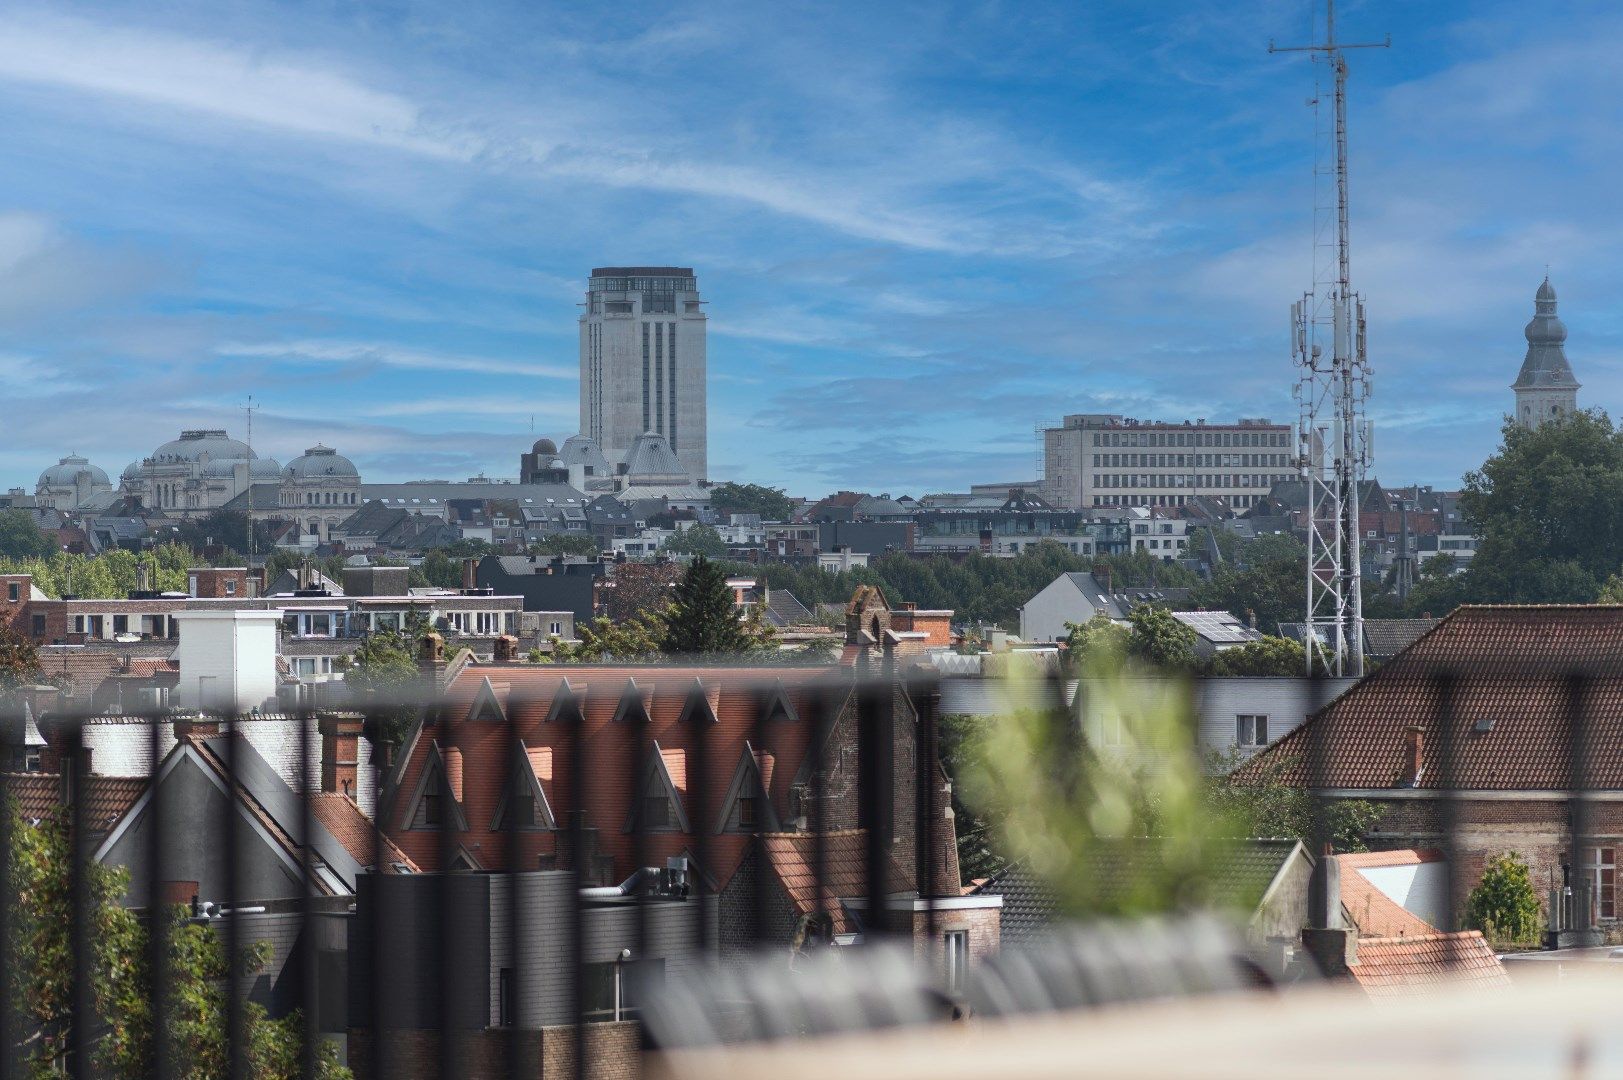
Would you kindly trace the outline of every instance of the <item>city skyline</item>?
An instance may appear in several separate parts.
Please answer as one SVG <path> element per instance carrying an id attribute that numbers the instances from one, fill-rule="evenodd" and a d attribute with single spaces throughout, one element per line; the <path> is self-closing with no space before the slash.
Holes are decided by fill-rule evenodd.
<path id="1" fill-rule="evenodd" d="M 695 266 L 709 301 L 710 474 L 815 494 L 844 486 L 917 493 L 1035 476 L 1035 425 L 1074 412 L 1293 420 L 1285 313 L 1309 281 L 1309 65 L 1265 53 L 1268 38 L 1307 40 L 1310 4 L 1194 5 L 1175 21 L 1044 6 L 766 14 L 677 8 L 640 33 L 607 39 L 589 10 L 480 6 L 456 15 L 276 18 L 269 8 L 75 6 L 11 11 L 0 20 L 0 99 L 14 167 L 0 181 L 0 370 L 14 403 L 0 445 L 0 485 L 31 488 L 41 469 L 75 451 L 112 474 L 181 428 L 244 428 L 238 404 L 255 395 L 255 445 L 282 460 L 319 441 L 340 448 L 370 480 L 506 475 L 535 436 L 563 438 L 577 429 L 577 323 L 588 268 L 618 263 Z M 1353 59 L 1351 123 L 1354 278 L 1369 301 L 1377 478 L 1452 487 L 1493 448 L 1521 359 L 1529 299 L 1549 264 L 1587 406 L 1614 409 L 1623 398 L 1609 188 L 1616 147 L 1578 102 L 1616 99 L 1606 56 L 1623 23 L 1596 4 L 1530 23 L 1510 4 L 1479 5 L 1455 22 L 1392 3 L 1342 4 L 1344 32 L 1356 38 L 1394 34 L 1394 48 Z"/>

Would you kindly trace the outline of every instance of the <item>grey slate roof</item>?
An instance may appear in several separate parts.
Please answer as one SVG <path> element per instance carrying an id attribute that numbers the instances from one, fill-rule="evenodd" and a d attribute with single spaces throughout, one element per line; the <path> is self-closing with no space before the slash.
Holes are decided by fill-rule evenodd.
<path id="1" fill-rule="evenodd" d="M 629 481 L 634 482 L 644 478 L 662 483 L 667 482 L 678 485 L 689 483 L 691 479 L 664 436 L 655 432 L 645 432 L 634 439 L 626 459 L 626 476 Z"/>
<path id="2" fill-rule="evenodd" d="M 804 625 L 814 621 L 811 612 L 787 589 L 773 589 L 768 592 L 766 607 L 766 619 L 775 626 Z"/>
<path id="3" fill-rule="evenodd" d="M 308 847 L 344 886 L 353 894 L 364 870 L 347 848 L 324 827 L 314 814 L 305 814 L 300 797 L 246 739 L 238 739 L 233 747 L 226 746 L 229 735 L 205 740 L 206 747 L 222 762 L 230 761 L 234 777 L 248 795 L 254 799 L 297 846 Z M 308 835 L 303 828 L 307 819 L 309 827 Z"/>
<path id="4" fill-rule="evenodd" d="M 1209 901 L 1215 905 L 1249 913 L 1256 909 L 1268 889 L 1300 844 L 1295 839 L 1251 839 L 1236 841 L 1222 857 L 1210 883 Z M 974 894 L 1003 896 L 1001 941 L 1006 948 L 1040 937 L 1059 912 L 1059 900 L 1051 888 L 1019 862 L 1011 864 L 972 890 Z M 1154 861 L 1158 856 L 1160 840 L 1150 839 L 1097 844 L 1088 854 L 1088 870 L 1097 903 L 1106 906 L 1121 904 L 1130 899 L 1134 888 L 1133 868 L 1144 860 Z"/>
<path id="5" fill-rule="evenodd" d="M 241 512 L 248 508 L 250 497 L 253 511 L 282 509 L 280 484 L 273 482 L 253 483 L 246 491 L 239 493 L 223 504 L 222 509 L 228 511 Z M 297 515 L 299 508 L 287 507 L 290 516 Z"/>
<path id="6" fill-rule="evenodd" d="M 1410 646 L 1439 622 L 1436 618 L 1418 618 L 1414 619 L 1367 619 L 1364 623 L 1364 648 L 1367 655 L 1382 660 L 1389 659 Z"/>
<path id="7" fill-rule="evenodd" d="M 548 505 L 585 504 L 588 496 L 566 484 L 525 484 L 475 481 L 465 482 L 435 481 L 419 481 L 400 484 L 361 484 L 360 496 L 363 501 L 377 501 L 411 510 L 439 512 L 449 500 L 471 499 L 508 501 L 520 505 Z"/>

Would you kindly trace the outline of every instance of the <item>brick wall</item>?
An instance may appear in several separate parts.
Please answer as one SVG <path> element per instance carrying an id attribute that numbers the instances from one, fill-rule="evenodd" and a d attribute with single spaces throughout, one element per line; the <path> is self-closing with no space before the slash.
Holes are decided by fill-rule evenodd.
<path id="1" fill-rule="evenodd" d="M 32 583 L 31 575 L 21 574 L 0 574 L 0 624 L 26 634 L 30 631 L 28 616 L 30 612 L 29 598 L 31 593 Z"/>
<path id="2" fill-rule="evenodd" d="M 1545 905 L 1550 884 L 1561 882 L 1561 863 L 1571 861 L 1571 809 L 1564 799 L 1463 800 L 1455 804 L 1456 820 L 1452 823 L 1454 863 L 1454 911 L 1459 914 L 1471 889 L 1478 883 L 1488 858 L 1515 851 L 1529 866 L 1533 883 Z M 1446 831 L 1440 803 L 1429 799 L 1374 800 L 1386 810 L 1368 837 L 1371 848 L 1386 850 L 1414 847 L 1442 847 Z M 1623 848 L 1623 802 L 1592 802 L 1588 833 L 1595 843 Z"/>
<path id="3" fill-rule="evenodd" d="M 457 1080 L 507 1080 L 510 1076 L 571 1080 L 575 1075 L 575 1032 L 571 1027 L 550 1027 L 537 1030 L 491 1029 L 459 1033 L 449 1055 Z M 350 1032 L 350 1066 L 357 1080 L 378 1080 L 385 1077 L 411 1077 L 420 1080 L 440 1080 L 442 1060 L 439 1030 L 387 1030 L 379 1059 L 369 1030 L 355 1029 Z M 637 1080 L 642 1071 L 637 1024 L 629 1022 L 591 1024 L 586 1027 L 587 1068 L 584 1075 L 591 1080 Z"/>
<path id="4" fill-rule="evenodd" d="M 195 568 L 188 571 L 188 584 L 196 583 L 192 594 L 199 598 L 219 599 L 248 597 L 248 570 L 244 568 Z"/>

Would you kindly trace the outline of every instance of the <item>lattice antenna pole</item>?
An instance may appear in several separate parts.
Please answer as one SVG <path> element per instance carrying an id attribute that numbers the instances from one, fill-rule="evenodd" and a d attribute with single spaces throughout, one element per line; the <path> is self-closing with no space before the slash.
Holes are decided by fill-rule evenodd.
<path id="1" fill-rule="evenodd" d="M 1325 40 L 1319 44 L 1282 47 L 1269 42 L 1269 52 L 1306 52 L 1330 64 L 1333 80 L 1331 143 L 1335 200 L 1334 278 L 1320 271 L 1324 206 L 1316 203 L 1314 231 L 1314 288 L 1292 307 L 1292 350 L 1300 372 L 1296 394 L 1300 406 L 1298 467 L 1307 493 L 1308 536 L 1305 641 L 1309 674 L 1318 656 L 1321 669 L 1334 675 L 1363 675 L 1359 490 L 1370 458 L 1371 436 L 1364 409 L 1369 392 L 1364 308 L 1351 284 L 1345 50 L 1390 47 L 1390 35 L 1383 42 L 1343 43 L 1336 41 L 1334 0 L 1326 0 Z M 1326 360 L 1319 337 L 1329 334 L 1332 355 Z M 1322 98 L 1317 93 L 1312 101 L 1317 116 Z M 1317 138 L 1327 135 L 1316 123 Z"/>
<path id="2" fill-rule="evenodd" d="M 246 418 L 246 445 L 249 451 L 248 470 L 246 494 L 246 550 L 251 559 L 256 553 L 256 543 L 253 516 L 253 495 L 252 490 L 254 486 L 252 458 L 253 416 L 258 407 L 254 404 L 252 395 L 249 395 L 247 402 L 243 407 Z"/>

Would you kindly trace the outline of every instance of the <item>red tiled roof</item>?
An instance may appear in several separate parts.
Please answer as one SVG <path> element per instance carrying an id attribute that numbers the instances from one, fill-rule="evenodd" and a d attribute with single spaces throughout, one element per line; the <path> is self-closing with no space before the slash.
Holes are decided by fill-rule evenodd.
<path id="1" fill-rule="evenodd" d="M 1498 958 L 1478 930 L 1410 937 L 1360 938 L 1357 943 L 1357 962 L 1349 967 L 1349 974 L 1370 997 L 1378 999 L 1400 998 L 1423 994 L 1439 988 L 1497 990 L 1508 988 L 1511 980 Z"/>
<path id="2" fill-rule="evenodd" d="M 402 863 L 413 873 L 420 872 L 416 864 L 385 835 L 375 834 L 371 822 L 352 799 L 345 795 L 319 791 L 310 795 L 310 813 L 356 860 L 363 867 L 372 868 L 381 854 L 384 864 L 383 873 L 396 873 L 393 864 Z"/>
<path id="3" fill-rule="evenodd" d="M 799 917 L 821 910 L 831 916 L 835 933 L 847 933 L 856 928 L 848 925 L 841 899 L 866 898 L 868 891 L 866 883 L 866 829 L 832 831 L 823 833 L 825 879 L 820 891 L 817 882 L 817 834 L 807 832 L 763 834 L 760 842 L 768 864 L 789 899 Z M 900 886 L 905 877 L 892 858 L 890 868 L 893 880 L 886 886 Z"/>
<path id="4" fill-rule="evenodd" d="M 1441 860 L 1441 852 L 1431 851 L 1400 850 L 1349 854 L 1334 856 L 1341 870 L 1340 889 L 1342 907 L 1360 934 L 1378 938 L 1414 937 L 1437 934 L 1437 929 L 1393 900 L 1361 873 L 1359 869 L 1408 865 Z"/>
<path id="5" fill-rule="evenodd" d="M 1284 783 L 1330 788 L 1378 789 L 1405 786 L 1412 780 L 1409 728 L 1422 729 L 1421 789 L 1565 790 L 1572 784 L 1571 732 L 1574 687 L 1582 690 L 1581 715 L 1587 721 L 1591 753 L 1585 787 L 1623 790 L 1623 605 L 1507 606 L 1463 606 L 1312 719 L 1234 772 L 1237 780 L 1275 778 Z M 1323 748 L 1322 769 L 1317 777 L 1308 776 L 1313 743 Z M 1455 747 L 1451 764 L 1443 761 L 1444 744 Z M 1446 729 L 1444 693 L 1450 689 Z"/>
<path id="6" fill-rule="evenodd" d="M 125 815 L 146 789 L 148 781 L 143 777 L 115 777 L 92 775 L 84 779 L 85 815 L 91 831 L 105 832 Z M 21 814 L 27 820 L 41 820 L 59 811 L 68 812 L 60 803 L 61 783 L 57 773 L 16 773 L 4 775 L 4 790 L 17 800 Z"/>

